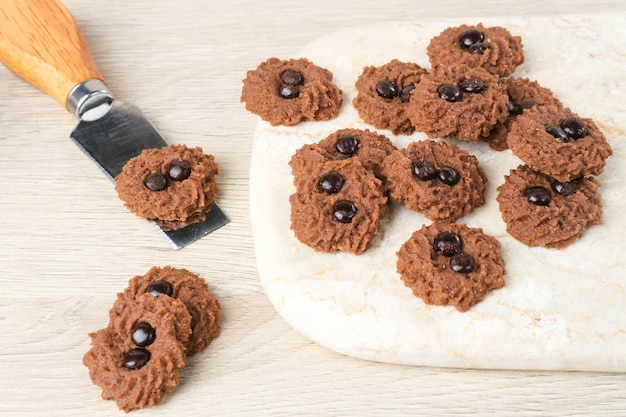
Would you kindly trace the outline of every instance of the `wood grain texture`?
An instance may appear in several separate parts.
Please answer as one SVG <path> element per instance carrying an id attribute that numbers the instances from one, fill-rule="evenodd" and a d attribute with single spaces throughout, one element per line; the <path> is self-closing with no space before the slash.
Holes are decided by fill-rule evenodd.
<path id="1" fill-rule="evenodd" d="M 61 3 L 56 0 L 3 0 L 0 9 L 0 60 L 10 69 L 29 83 L 47 93 L 65 108 L 68 94 L 75 86 L 89 79 L 103 79 L 92 59 L 85 40 L 70 11 Z"/>
<path id="2" fill-rule="evenodd" d="M 182 251 L 172 251 L 150 225 L 126 211 L 105 175 L 68 140 L 75 121 L 49 98 L 0 66 L 0 176 L 2 180 L 0 238 L 0 416 L 122 416 L 113 402 L 100 400 L 100 390 L 92 385 L 80 359 L 89 347 L 88 333 L 106 325 L 108 308 L 132 276 L 145 273 L 152 265 L 173 265 L 187 268 L 203 276 L 224 307 L 223 333 L 206 351 L 192 358 L 182 373 L 181 384 L 161 406 L 132 415 L 171 416 L 455 416 L 468 414 L 486 416 L 621 416 L 626 408 L 626 380 L 620 374 L 487 371 L 411 367 L 366 362 L 335 354 L 313 344 L 290 328 L 277 314 L 264 293 L 257 276 L 249 220 L 248 187 L 251 142 L 257 118 L 247 112 L 238 101 L 245 72 L 270 56 L 290 57 L 306 43 L 335 28 L 384 20 L 416 21 L 466 13 L 469 21 L 510 13 L 518 15 L 607 12 L 626 9 L 622 0 L 589 2 L 578 0 L 500 2 L 487 0 L 471 7 L 457 0 L 445 0 L 414 5 L 397 0 L 321 1 L 287 0 L 249 1 L 153 0 L 94 2 L 66 0 L 65 4 L 81 26 L 95 62 L 117 98 L 138 105 L 170 142 L 198 146 L 215 155 L 220 167 L 219 182 L 222 192 L 217 202 L 232 222 Z"/>

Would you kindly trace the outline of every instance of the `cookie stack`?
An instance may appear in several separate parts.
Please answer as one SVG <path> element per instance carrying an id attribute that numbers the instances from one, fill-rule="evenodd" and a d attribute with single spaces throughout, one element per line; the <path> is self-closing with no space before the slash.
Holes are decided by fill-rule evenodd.
<path id="1" fill-rule="evenodd" d="M 356 254 L 361 254 L 370 247 L 379 229 L 379 221 L 388 214 L 388 204 L 387 191 L 382 179 L 382 161 L 396 148 L 387 137 L 368 130 L 350 129 L 342 129 L 331 134 L 319 142 L 311 145 L 305 145 L 294 154 L 289 163 L 292 169 L 296 191 L 290 198 L 291 210 L 291 227 L 296 237 L 302 242 L 319 251 L 332 252 L 343 250 Z"/>
<path id="2" fill-rule="evenodd" d="M 162 268 L 154 267 L 145 275 L 132 278 L 124 292 L 118 294 L 115 302 L 109 313 L 109 323 L 107 327 L 90 334 L 92 347 L 83 357 L 83 363 L 88 367 L 93 383 L 101 387 L 103 399 L 115 399 L 119 408 L 127 412 L 134 409 L 148 407 L 161 403 L 165 397 L 179 382 L 179 370 L 185 366 L 185 357 L 202 351 L 219 335 L 220 327 L 218 322 L 221 316 L 220 304 L 212 295 L 205 280 L 189 271 L 168 266 Z"/>

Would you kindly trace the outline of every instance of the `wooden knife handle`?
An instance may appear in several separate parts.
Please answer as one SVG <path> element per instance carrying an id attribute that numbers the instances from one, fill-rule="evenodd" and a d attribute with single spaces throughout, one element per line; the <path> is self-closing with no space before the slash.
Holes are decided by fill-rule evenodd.
<path id="1" fill-rule="evenodd" d="M 67 109 L 67 97 L 74 87 L 89 79 L 98 79 L 104 81 L 92 59 L 83 35 L 70 12 L 58 0 L 0 0 L 0 61 L 18 76 L 52 97 Z"/>

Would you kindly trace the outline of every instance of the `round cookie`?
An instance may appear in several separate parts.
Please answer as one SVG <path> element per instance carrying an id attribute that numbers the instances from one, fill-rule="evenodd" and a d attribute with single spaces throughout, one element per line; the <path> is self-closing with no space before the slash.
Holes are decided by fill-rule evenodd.
<path id="1" fill-rule="evenodd" d="M 371 171 L 380 179 L 383 160 L 396 148 L 390 139 L 385 136 L 372 131 L 348 128 L 337 130 L 316 144 L 305 145 L 296 151 L 289 163 L 292 169 L 292 173 L 295 178 L 300 177 L 299 171 L 315 168 L 326 161 L 356 157 L 366 169 Z"/>
<path id="2" fill-rule="evenodd" d="M 520 36 L 512 36 L 508 30 L 502 27 L 485 27 L 480 23 L 475 26 L 465 25 L 447 28 L 431 40 L 427 48 L 427 53 L 433 66 L 446 66 L 461 63 L 473 67 L 481 67 L 493 74 L 500 77 L 504 77 L 510 75 L 515 71 L 516 67 L 524 62 L 524 54 Z"/>
<path id="3" fill-rule="evenodd" d="M 290 196 L 291 214 L 291 227 L 297 239 L 318 251 L 333 252 L 342 250 L 359 255 L 370 247 L 379 229 L 379 221 L 388 213 L 386 190 L 380 180 L 362 166 L 358 159 L 351 158 L 337 161 L 328 161 L 310 171 L 306 170 L 301 171 L 296 193 Z"/>
<path id="4" fill-rule="evenodd" d="M 489 291 L 503 287 L 504 283 L 505 266 L 501 253 L 500 243 L 493 237 L 486 235 L 478 228 L 470 228 L 463 224 L 445 223 L 435 223 L 431 225 L 424 225 L 405 242 L 397 253 L 397 271 L 405 285 L 412 289 L 413 294 L 423 300 L 426 304 L 455 306 L 457 310 L 464 312 L 483 299 Z"/>
<path id="5" fill-rule="evenodd" d="M 500 83 L 498 77 L 481 68 L 472 68 L 461 65 L 451 65 L 446 67 L 440 66 L 432 69 L 430 73 L 423 76 L 420 83 L 414 89 L 410 100 L 408 110 L 410 119 L 416 130 L 426 133 L 430 138 L 456 138 L 472 142 L 476 141 L 483 136 L 487 136 L 496 125 L 503 122 L 508 115 L 508 97 L 505 86 Z"/>
<path id="6" fill-rule="evenodd" d="M 508 117 L 501 123 L 497 124 L 491 132 L 488 137 L 481 138 L 488 142 L 489 145 L 492 149 L 500 151 L 508 148 L 507 141 L 507 137 L 511 129 L 511 125 L 518 115 L 522 114 L 526 109 L 544 106 L 551 107 L 562 108 L 563 106 L 560 100 L 556 98 L 550 89 L 541 86 L 536 81 L 532 81 L 526 78 L 521 78 L 509 77 L 500 81 L 505 85 L 509 99 L 508 110 Z"/>
<path id="7" fill-rule="evenodd" d="M 601 199 L 598 191 L 599 183 L 593 178 L 580 178 L 564 183 L 559 182 L 548 176 L 533 170 L 529 166 L 522 165 L 508 173 L 504 182 L 498 189 L 497 199 L 502 216 L 507 226 L 507 232 L 516 239 L 529 246 L 542 246 L 550 248 L 562 248 L 578 240 L 589 226 L 602 223 Z"/>
<path id="8" fill-rule="evenodd" d="M 215 178 L 219 171 L 212 155 L 205 154 L 200 147 L 188 148 L 184 145 L 170 145 L 164 148 L 143 150 L 140 155 L 128 161 L 119 175 L 115 177 L 115 188 L 120 198 L 130 211 L 143 218 L 154 220 L 165 230 L 175 230 L 191 223 L 204 220 L 216 199 L 218 188 Z"/>
<path id="9" fill-rule="evenodd" d="M 271 58 L 260 64 L 255 70 L 248 71 L 246 77 L 243 82 L 241 102 L 245 102 L 246 109 L 273 125 L 294 125 L 305 120 L 316 121 L 329 120 L 337 116 L 342 102 L 342 91 L 332 82 L 333 76 L 331 72 L 326 69 L 317 66 L 305 58 L 284 60 L 276 58 Z"/>
<path id="10" fill-rule="evenodd" d="M 453 221 L 472 212 L 476 208 L 484 204 L 485 185 L 487 178 L 479 167 L 477 158 L 453 144 L 430 140 L 424 140 L 409 144 L 406 149 L 396 150 L 385 159 L 382 172 L 392 198 L 405 204 L 407 208 L 423 213 L 428 219 Z"/>
<path id="11" fill-rule="evenodd" d="M 119 296 L 110 314 L 110 321 L 108 327 L 90 334 L 92 347 L 83 357 L 83 364 L 88 367 L 92 382 L 101 387 L 103 399 L 115 399 L 119 408 L 127 412 L 139 408 L 150 407 L 161 403 L 165 397 L 179 382 L 179 369 L 184 368 L 185 344 L 190 334 L 191 317 L 182 302 L 168 297 L 154 297 L 148 293 L 134 299 Z"/>
<path id="12" fill-rule="evenodd" d="M 127 288 L 124 292 L 125 296 L 130 298 L 137 297 L 142 297 L 144 293 L 148 292 L 158 296 L 164 294 L 181 301 L 186 307 L 191 316 L 191 334 L 185 346 L 187 350 L 186 354 L 190 356 L 199 352 L 208 346 L 219 334 L 220 329 L 219 320 L 222 314 L 219 302 L 210 292 L 206 281 L 197 275 L 185 269 L 180 269 L 167 266 L 162 268 L 153 266 L 144 276 L 136 276 L 130 280 Z"/>
<path id="13" fill-rule="evenodd" d="M 379 67 L 371 66 L 365 67 L 356 82 L 357 95 L 352 102 L 361 119 L 379 129 L 389 129 L 394 134 L 413 134 L 414 128 L 407 114 L 407 109 L 412 89 L 419 83 L 421 78 L 427 71 L 415 63 L 402 62 L 395 59 Z"/>
<path id="14" fill-rule="evenodd" d="M 581 176 L 587 176 L 598 175 L 603 172 L 606 160 L 612 153 L 611 148 L 604 135 L 591 119 L 579 117 L 568 108 L 557 109 L 553 108 L 531 108 L 517 117 L 511 128 L 507 141 L 511 151 L 530 167 L 546 174 L 562 182 L 566 182 Z"/>

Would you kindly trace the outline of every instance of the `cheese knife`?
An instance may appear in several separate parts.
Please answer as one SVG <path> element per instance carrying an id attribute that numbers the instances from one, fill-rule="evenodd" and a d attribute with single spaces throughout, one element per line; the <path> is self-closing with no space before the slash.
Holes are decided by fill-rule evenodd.
<path id="1" fill-rule="evenodd" d="M 168 145 L 156 129 L 137 107 L 114 99 L 103 78 L 93 61 L 83 34 L 68 9 L 57 0 L 0 0 L 0 62 L 17 75 L 53 98 L 80 120 L 70 135 L 71 139 L 94 161 L 111 180 L 119 174 L 128 160 L 138 155 L 144 149 L 164 147 Z M 224 225 L 229 220 L 215 203 L 204 221 L 173 231 L 163 231 L 155 222 L 151 221 L 175 249 L 180 249 Z"/>

